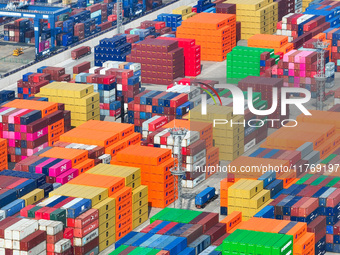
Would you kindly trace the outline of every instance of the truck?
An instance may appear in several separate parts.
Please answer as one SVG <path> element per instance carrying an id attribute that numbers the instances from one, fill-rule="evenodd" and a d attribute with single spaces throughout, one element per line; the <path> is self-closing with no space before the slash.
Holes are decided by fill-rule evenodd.
<path id="1" fill-rule="evenodd" d="M 209 203 L 217 198 L 218 196 L 216 193 L 216 189 L 213 187 L 207 187 L 207 188 L 203 190 L 203 191 L 196 195 L 195 200 L 195 204 L 196 208 L 201 209 L 202 209 Z"/>
<path id="2" fill-rule="evenodd" d="M 71 51 L 71 56 L 73 60 L 76 60 L 87 55 L 91 54 L 91 47 L 87 46 L 82 46 L 78 48 Z"/>

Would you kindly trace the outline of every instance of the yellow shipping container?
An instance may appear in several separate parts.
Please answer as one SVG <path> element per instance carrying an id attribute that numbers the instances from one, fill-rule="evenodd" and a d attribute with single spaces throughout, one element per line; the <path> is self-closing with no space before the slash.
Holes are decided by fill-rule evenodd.
<path id="1" fill-rule="evenodd" d="M 139 178 L 141 178 L 141 172 L 140 168 L 123 166 L 116 165 L 98 164 L 98 165 L 92 168 L 87 172 L 89 173 L 93 173 L 101 175 L 114 176 L 125 178 L 125 185 L 127 186 L 132 182 Z"/>
<path id="2" fill-rule="evenodd" d="M 110 197 L 108 197 L 101 202 L 91 207 L 98 210 L 99 212 L 99 216 L 103 215 L 112 210 L 115 209 L 115 199 Z"/>
<path id="3" fill-rule="evenodd" d="M 90 199 L 92 203 L 92 207 L 93 206 L 101 202 L 108 197 L 108 190 L 104 188 L 100 188 L 87 186 L 78 185 L 70 184 L 64 184 L 64 185 L 49 193 L 49 196 L 60 195 L 69 196 L 73 197 Z"/>
<path id="4" fill-rule="evenodd" d="M 19 199 L 21 199 L 25 200 L 25 206 L 31 205 L 43 199 L 44 197 L 44 190 L 42 189 L 36 189 L 32 191 L 24 196 Z"/>
<path id="5" fill-rule="evenodd" d="M 134 229 L 142 224 L 146 221 L 148 220 L 148 213 L 145 213 L 145 214 L 135 219 L 132 224 L 133 229 Z"/>

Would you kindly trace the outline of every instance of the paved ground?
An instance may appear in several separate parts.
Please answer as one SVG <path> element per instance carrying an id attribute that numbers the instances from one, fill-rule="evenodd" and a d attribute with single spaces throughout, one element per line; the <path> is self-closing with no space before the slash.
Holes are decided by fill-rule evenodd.
<path id="1" fill-rule="evenodd" d="M 26 64 L 35 59 L 35 50 L 33 45 L 31 44 L 17 43 L 0 41 L 0 75 L 4 74 L 8 72 Z M 17 48 L 23 48 L 24 54 L 21 55 L 17 57 L 13 56 L 13 50 Z"/>

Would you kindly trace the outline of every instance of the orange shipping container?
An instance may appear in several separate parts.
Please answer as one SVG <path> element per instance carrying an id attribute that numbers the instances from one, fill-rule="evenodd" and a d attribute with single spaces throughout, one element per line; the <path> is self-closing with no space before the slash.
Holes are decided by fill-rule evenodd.
<path id="1" fill-rule="evenodd" d="M 84 161 L 88 158 L 88 152 L 87 150 L 83 150 L 66 148 L 56 147 L 54 147 L 49 150 L 41 154 L 40 156 L 43 157 L 57 158 L 64 159 L 68 159 L 72 161 L 72 166 L 75 166 L 80 163 Z"/>
<path id="2" fill-rule="evenodd" d="M 226 225 L 226 232 L 228 232 L 240 223 L 242 222 L 242 213 L 240 212 L 234 211 L 234 212 L 230 214 L 221 221 L 221 223 L 225 223 Z"/>
<path id="3" fill-rule="evenodd" d="M 91 130 L 104 131 L 109 131 L 113 133 L 118 133 L 119 137 L 119 141 L 120 140 L 130 135 L 134 132 L 134 125 L 132 124 L 121 123 L 104 121 L 94 120 L 90 120 L 85 123 L 77 127 L 78 128 Z"/>
<path id="4" fill-rule="evenodd" d="M 146 165 L 152 165 L 157 166 L 169 159 L 171 158 L 171 153 L 172 153 L 170 149 L 164 149 L 144 146 L 136 145 L 127 148 L 117 154 L 117 160 L 123 162 L 128 162 Z"/>
<path id="5" fill-rule="evenodd" d="M 44 117 L 58 110 L 58 103 L 57 103 L 42 101 L 25 100 L 21 99 L 16 99 L 12 101 L 3 105 L 3 107 L 16 108 L 21 109 L 40 110 L 42 114 L 42 117 Z"/>
<path id="6" fill-rule="evenodd" d="M 83 173 L 84 173 L 90 169 L 95 166 L 95 162 L 94 159 L 86 159 L 86 160 L 74 166 L 73 168 L 78 169 L 78 173 L 79 175 Z"/>
<path id="7" fill-rule="evenodd" d="M 75 128 L 67 132 L 60 136 L 60 142 L 79 143 L 91 145 L 96 145 L 101 146 L 106 148 L 107 147 L 117 142 L 119 138 L 119 137 L 118 133 L 107 131 L 98 131 L 94 130 L 82 129 Z"/>
<path id="8" fill-rule="evenodd" d="M 134 145 L 141 141 L 141 134 L 139 133 L 134 133 L 128 136 L 127 136 L 121 140 L 114 144 L 110 146 L 105 149 L 105 154 L 110 154 L 111 156 L 115 156 L 118 152 L 124 149 L 129 146 Z"/>
<path id="9" fill-rule="evenodd" d="M 306 232 L 296 243 L 295 242 L 293 247 L 294 253 L 295 254 L 301 254 L 301 255 L 305 254 L 305 252 L 309 250 L 310 247 L 315 247 L 315 235 L 314 233 Z"/>

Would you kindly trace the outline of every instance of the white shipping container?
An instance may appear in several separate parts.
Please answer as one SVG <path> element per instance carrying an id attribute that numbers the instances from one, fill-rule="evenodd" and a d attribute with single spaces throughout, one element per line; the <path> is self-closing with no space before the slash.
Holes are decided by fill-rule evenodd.
<path id="1" fill-rule="evenodd" d="M 33 219 L 23 225 L 19 228 L 14 230 L 13 233 L 13 240 L 17 240 L 19 241 L 31 234 L 38 230 L 39 228 L 38 221 Z"/>
<path id="2" fill-rule="evenodd" d="M 186 156 L 186 162 L 187 164 L 191 164 L 195 163 L 201 159 L 206 156 L 206 149 L 203 149 L 203 150 L 196 154 L 197 155 L 191 156 Z"/>
<path id="3" fill-rule="evenodd" d="M 256 145 L 256 139 L 254 139 L 252 140 L 245 145 L 244 146 L 244 152 L 248 151 L 250 149 Z"/>
<path id="4" fill-rule="evenodd" d="M 0 210 L 0 221 L 4 220 L 6 217 L 6 211 L 2 210 Z"/>
<path id="5" fill-rule="evenodd" d="M 61 222 L 55 221 L 51 221 L 51 223 L 46 227 L 46 231 L 47 235 L 55 235 L 60 232 L 63 231 L 63 223 Z"/>
<path id="6" fill-rule="evenodd" d="M 14 230 L 25 224 L 25 223 L 29 221 L 29 219 L 23 219 L 19 221 L 9 227 L 5 229 L 4 234 L 4 238 L 8 240 L 12 240 L 13 238 L 13 230 Z"/>
<path id="7" fill-rule="evenodd" d="M 76 198 L 74 199 L 68 203 L 62 206 L 61 209 L 67 209 L 74 205 L 75 204 L 81 201 L 83 199 L 81 198 Z"/>
<path id="8" fill-rule="evenodd" d="M 9 240 L 5 239 L 5 247 L 3 248 L 9 249 L 13 249 L 13 240 Z"/>
<path id="9" fill-rule="evenodd" d="M 55 244 L 55 248 L 54 252 L 59 253 L 61 253 L 71 248 L 71 241 L 68 239 L 63 239 L 59 241 Z"/>
<path id="10" fill-rule="evenodd" d="M 166 129 L 164 130 L 156 135 L 155 134 L 154 140 L 154 144 L 160 144 L 160 138 L 164 135 L 169 132 L 168 129 Z"/>
<path id="11" fill-rule="evenodd" d="M 187 180 L 187 188 L 193 188 L 200 184 L 201 183 L 206 179 L 206 175 L 204 174 L 203 174 L 197 178 L 193 180 Z"/>
<path id="12" fill-rule="evenodd" d="M 193 164 L 187 164 L 186 167 L 186 171 L 191 172 L 197 171 L 196 170 L 196 169 L 203 166 L 204 167 L 206 163 L 206 159 L 205 157 L 203 158 L 197 162 Z"/>
<path id="13" fill-rule="evenodd" d="M 20 255 L 34 255 L 39 254 L 45 251 L 46 249 L 46 241 L 41 242 L 39 245 L 38 245 L 33 248 L 29 251 L 21 251 Z"/>
<path id="14" fill-rule="evenodd" d="M 101 162 L 104 164 L 110 164 L 111 159 L 111 155 L 109 154 L 104 154 L 100 156 L 99 159 L 103 161 Z"/>
<path id="15" fill-rule="evenodd" d="M 295 14 L 294 13 L 290 13 L 286 15 L 282 18 L 282 23 L 286 23 L 285 24 L 287 23 L 287 19 L 291 16 Z"/>
<path id="16" fill-rule="evenodd" d="M 38 204 L 36 205 L 39 206 L 43 207 L 57 199 L 61 197 L 60 195 L 56 195 L 51 197 L 50 197 L 44 200 Z"/>
<path id="17" fill-rule="evenodd" d="M 106 75 L 106 71 L 110 69 L 108 68 L 104 68 L 100 70 L 100 75 Z"/>
<path id="18" fill-rule="evenodd" d="M 183 146 L 181 147 L 187 147 L 195 142 L 199 140 L 200 136 L 199 132 L 197 131 L 188 131 L 186 135 L 182 141 L 181 145 Z"/>
<path id="19" fill-rule="evenodd" d="M 5 240 L 2 238 L 0 238 L 0 248 L 4 248 L 4 246 Z"/>
<path id="20" fill-rule="evenodd" d="M 49 220 L 41 219 L 38 221 L 39 226 L 39 230 L 46 231 L 47 227 L 50 223 L 50 222 Z"/>

